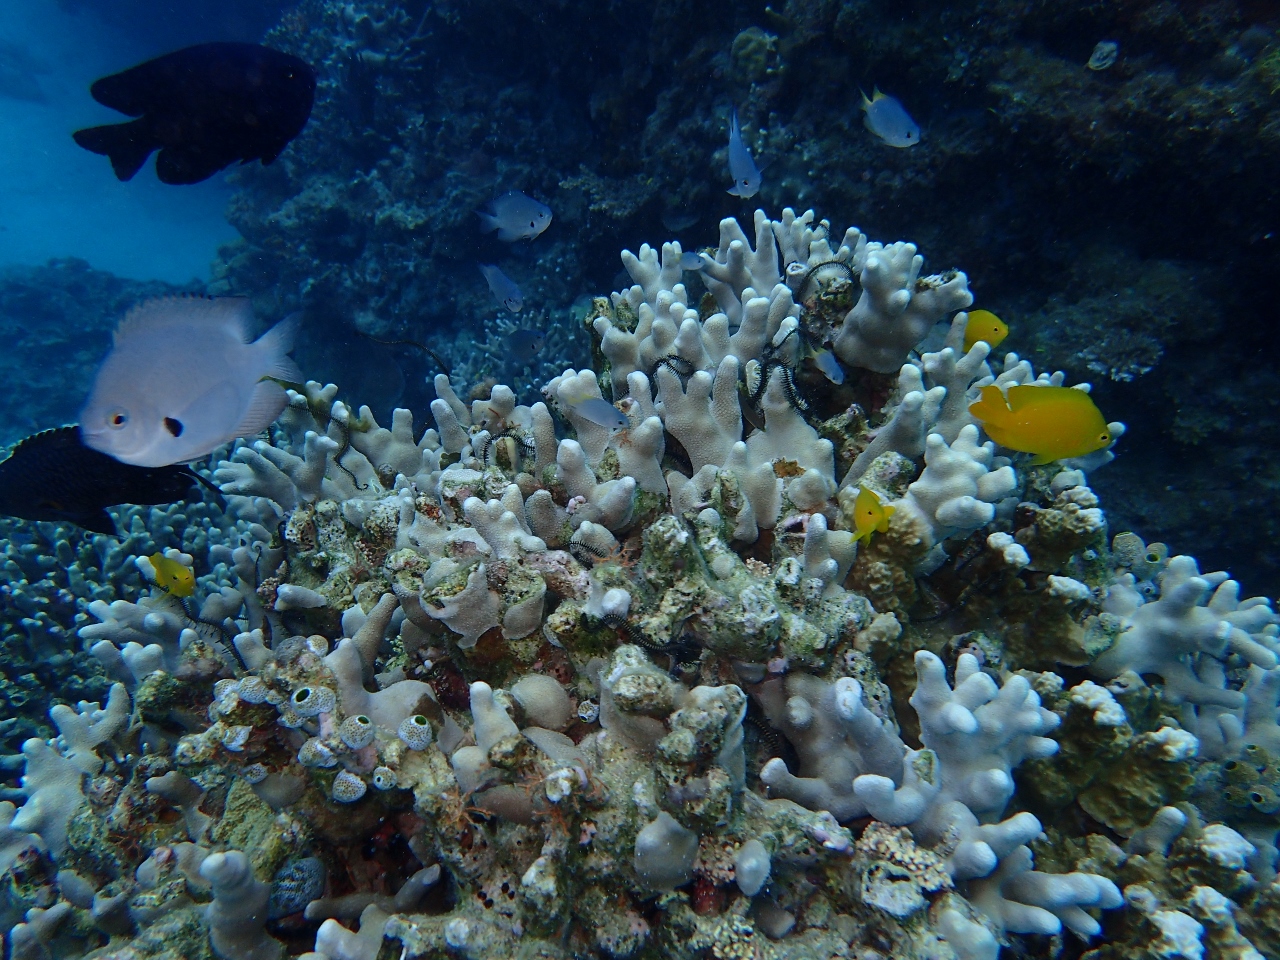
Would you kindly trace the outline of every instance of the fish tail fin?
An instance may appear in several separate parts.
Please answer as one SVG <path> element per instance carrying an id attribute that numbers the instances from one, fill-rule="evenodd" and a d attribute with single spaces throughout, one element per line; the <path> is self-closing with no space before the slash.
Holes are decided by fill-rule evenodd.
<path id="1" fill-rule="evenodd" d="M 109 157 L 114 172 L 120 182 L 132 179 L 159 144 L 145 135 L 145 125 L 143 119 L 130 122 L 92 127 L 76 131 L 71 135 L 78 145 L 91 152 Z"/>
<path id="2" fill-rule="evenodd" d="M 986 425 L 998 427 L 1007 425 L 1012 416 L 1012 412 L 1004 395 L 996 385 L 990 385 L 981 388 L 981 396 L 979 400 L 969 406 L 969 413 Z"/>
<path id="3" fill-rule="evenodd" d="M 262 353 L 264 370 L 262 375 L 293 383 L 304 383 L 302 372 L 287 354 L 292 350 L 302 318 L 302 312 L 295 312 L 286 317 L 261 336 L 254 344 Z"/>
<path id="4" fill-rule="evenodd" d="M 482 232 L 489 232 L 497 229 L 501 226 L 497 217 L 484 211 L 475 211 L 481 222 L 481 228 Z"/>

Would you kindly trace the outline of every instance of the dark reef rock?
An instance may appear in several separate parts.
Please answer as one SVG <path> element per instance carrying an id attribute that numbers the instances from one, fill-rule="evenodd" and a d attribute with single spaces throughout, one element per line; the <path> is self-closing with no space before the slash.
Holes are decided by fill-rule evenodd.
<path id="1" fill-rule="evenodd" d="M 143 299 L 185 292 L 199 292 L 197 286 L 179 287 L 158 281 L 146 282 L 127 280 L 91 267 L 83 259 L 56 259 L 37 267 L 11 267 L 0 271 L 0 337 L 6 348 L 0 355 L 0 379 L 9 386 L 0 396 L 0 444 L 11 444 L 31 433 L 76 421 L 96 369 L 109 347 L 111 333 L 127 309 Z"/>

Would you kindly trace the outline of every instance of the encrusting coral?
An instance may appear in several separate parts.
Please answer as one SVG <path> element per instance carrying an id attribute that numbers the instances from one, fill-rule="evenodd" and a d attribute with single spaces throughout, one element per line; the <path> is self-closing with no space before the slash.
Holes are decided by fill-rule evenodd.
<path id="1" fill-rule="evenodd" d="M 53 707 L 57 738 L 28 740 L 6 769 L 22 768 L 21 784 L 0 799 L 0 908 L 25 956 L 135 957 L 376 958 L 388 937 L 403 956 L 775 957 L 862 954 L 989 959 L 1024 935 L 1074 935 L 1100 952 L 1228 943 L 1241 957 L 1273 934 L 1276 833 L 1280 629 L 1265 600 L 1240 600 L 1235 582 L 1106 534 L 1105 517 L 1085 476 L 1111 455 L 1037 468 L 986 439 L 966 408 L 984 385 L 1063 384 L 1010 353 L 996 370 L 984 343 L 961 351 L 969 296 L 963 273 L 925 277 L 914 245 L 873 243 L 851 228 L 833 250 L 830 225 L 787 209 L 777 221 L 757 211 L 753 244 L 735 220 L 722 221 L 719 247 L 699 258 L 709 300 L 691 307 L 678 243 L 622 256 L 634 285 L 593 307 L 603 369 L 565 369 L 531 405 L 500 384 L 464 400 L 453 377 L 437 376 L 432 428 L 417 434 L 410 411 L 396 410 L 388 428 L 317 382 L 295 391 L 269 439 L 238 443 L 214 469 L 236 536 L 211 537 L 197 562 L 209 569 L 188 601 L 153 586 L 137 599 L 93 597 L 79 638 L 115 681 L 104 703 Z M 829 345 L 849 368 L 845 392 L 807 389 L 805 353 Z M 854 508 L 861 487 L 884 507 L 884 527 L 862 530 Z M 625 426 L 588 412 L 610 397 Z M 936 323 L 943 349 L 917 352 Z M 1068 687 L 1058 662 L 1089 670 Z"/>

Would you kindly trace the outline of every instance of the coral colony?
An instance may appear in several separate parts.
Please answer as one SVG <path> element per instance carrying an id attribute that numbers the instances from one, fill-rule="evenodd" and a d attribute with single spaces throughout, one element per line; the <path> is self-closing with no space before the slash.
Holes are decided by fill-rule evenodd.
<path id="1" fill-rule="evenodd" d="M 984 386 L 1065 385 L 1012 353 L 995 362 L 985 340 L 963 349 L 970 294 L 963 272 L 925 276 L 914 244 L 878 242 L 791 211 L 721 222 L 719 247 L 700 258 L 708 297 L 691 303 L 678 243 L 621 255 L 634 285 L 592 305 L 599 369 L 564 370 L 535 397 L 485 384 L 467 401 L 447 375 L 435 377 L 434 427 L 417 436 L 412 411 L 396 410 L 388 429 L 317 382 L 294 392 L 267 439 L 237 442 L 212 472 L 228 503 L 126 510 L 127 547 L 111 552 L 40 541 L 7 545 L 6 626 L 46 651 L 69 625 L 113 681 L 105 699 L 51 708 L 54 739 L 31 738 L 2 764 L 22 777 L 0 805 L 0 908 L 14 957 L 371 960 L 381 958 L 995 958 L 1004 947 L 1031 955 L 1258 959 L 1280 955 L 1280 886 L 1275 883 L 1280 802 L 1280 636 L 1270 603 L 1132 533 L 1112 537 L 1087 477 L 1113 457 L 1109 449 L 1040 466 L 998 453 L 968 409 Z M 884 387 L 865 403 L 818 423 L 796 374 L 808 328 L 825 318 L 838 360 Z M 164 542 L 163 559 L 204 570 L 189 598 L 161 589 L 152 544 Z M 88 618 L 67 615 L 70 596 L 89 598 Z M 937 349 L 921 346 L 939 322 L 950 324 Z M 152 584 L 135 602 L 127 582 Z M 876 517 L 859 527 L 857 500 Z"/>

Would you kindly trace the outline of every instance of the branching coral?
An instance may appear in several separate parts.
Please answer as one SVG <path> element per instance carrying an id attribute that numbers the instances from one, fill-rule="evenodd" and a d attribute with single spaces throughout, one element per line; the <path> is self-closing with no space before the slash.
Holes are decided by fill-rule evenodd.
<path id="1" fill-rule="evenodd" d="M 1275 852 L 1273 752 L 1280 753 L 1278 627 L 1266 602 L 1240 599 L 1234 581 L 1106 537 L 1106 518 L 1078 463 L 1040 471 L 985 444 L 966 406 L 981 384 L 1062 383 L 1012 355 L 994 366 L 984 343 L 962 352 L 964 313 L 924 344 L 930 326 L 970 302 L 963 274 L 924 279 L 914 246 L 874 244 L 852 229 L 833 250 L 829 225 L 788 209 L 777 222 L 757 211 L 753 238 L 731 219 L 700 266 L 710 299 L 691 307 L 678 244 L 623 256 L 634 285 L 593 307 L 602 369 L 565 368 L 531 405 L 501 383 L 463 392 L 460 379 L 438 375 L 430 430 L 396 409 L 387 428 L 319 382 L 303 385 L 267 438 L 236 446 L 214 468 L 229 514 L 197 554 L 168 555 L 201 571 L 195 598 L 98 592 L 85 577 L 80 637 L 116 683 L 103 702 L 53 706 L 54 741 L 32 739 L 2 767 L 24 775 L 0 803 L 0 867 L 30 880 L 0 888 L 0 909 L 32 944 L 68 935 L 87 951 L 113 935 L 151 946 L 182 933 L 184 955 L 275 957 L 303 926 L 317 960 L 372 959 L 390 936 L 407 955 L 673 957 L 868 952 L 934 957 L 941 937 L 958 957 L 987 959 L 1022 934 L 1100 936 L 1101 912 L 1129 907 L 1111 927 L 1148 944 L 1200 926 L 1196 941 L 1251 937 L 1241 916 Z M 851 368 L 839 411 L 805 384 L 807 362 L 829 342 Z M 1066 688 L 1052 650 L 1064 636 L 1061 658 L 1099 678 Z M 1194 811 L 1222 783 L 1214 823 Z M 880 513 L 858 515 L 862 486 Z M 118 565 L 151 581 L 152 564 Z"/>

